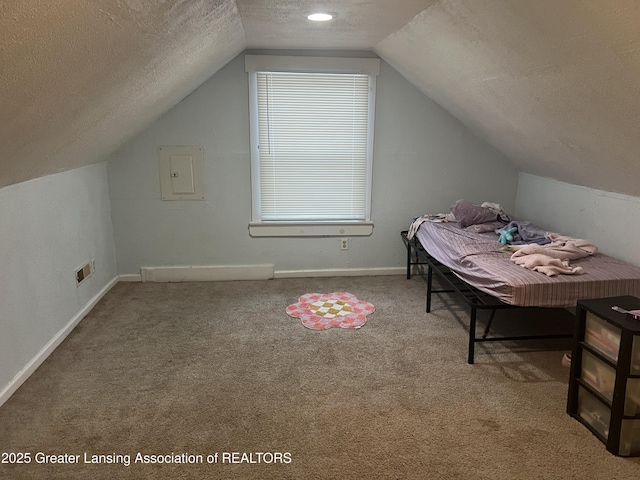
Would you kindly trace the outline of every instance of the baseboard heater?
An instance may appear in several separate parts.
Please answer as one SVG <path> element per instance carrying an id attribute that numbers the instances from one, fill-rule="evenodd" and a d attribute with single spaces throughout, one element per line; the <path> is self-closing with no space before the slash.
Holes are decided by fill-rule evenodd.
<path id="1" fill-rule="evenodd" d="M 142 282 L 178 282 L 211 281 L 252 280 L 259 280 L 272 279 L 274 276 L 274 265 L 267 265 L 216 266 L 165 266 L 143 267 L 140 268 Z"/>

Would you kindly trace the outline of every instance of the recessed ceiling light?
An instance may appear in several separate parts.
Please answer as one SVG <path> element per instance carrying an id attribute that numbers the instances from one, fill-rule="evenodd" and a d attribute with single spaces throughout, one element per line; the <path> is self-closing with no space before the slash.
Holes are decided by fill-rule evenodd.
<path id="1" fill-rule="evenodd" d="M 308 16 L 308 19 L 314 21 L 328 21 L 332 19 L 333 17 L 332 15 L 324 13 L 315 13 Z"/>

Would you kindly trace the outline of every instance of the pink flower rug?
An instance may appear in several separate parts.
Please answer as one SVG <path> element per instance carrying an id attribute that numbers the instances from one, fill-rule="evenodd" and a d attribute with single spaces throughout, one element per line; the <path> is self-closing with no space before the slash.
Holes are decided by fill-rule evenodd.
<path id="1" fill-rule="evenodd" d="M 310 329 L 321 330 L 335 327 L 356 329 L 361 327 L 365 324 L 367 316 L 375 311 L 375 307 L 370 303 L 358 299 L 355 295 L 344 292 L 336 292 L 327 294 L 309 293 L 300 297 L 297 303 L 287 306 L 286 312 L 289 316 L 300 318 L 304 326 Z"/>

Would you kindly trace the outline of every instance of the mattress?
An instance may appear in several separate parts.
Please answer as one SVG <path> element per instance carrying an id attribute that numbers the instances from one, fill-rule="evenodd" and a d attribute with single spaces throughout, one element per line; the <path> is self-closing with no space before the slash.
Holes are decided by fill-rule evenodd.
<path id="1" fill-rule="evenodd" d="M 561 307 L 573 307 L 579 299 L 603 298 L 615 296 L 630 295 L 640 297 L 640 268 L 612 257 L 598 253 L 582 259 L 572 261 L 571 266 L 580 266 L 585 270 L 583 275 L 559 275 L 551 277 L 539 272 L 529 270 L 516 264 L 510 260 L 511 252 L 500 251 L 501 246 L 495 233 L 478 233 L 458 227 L 457 223 L 441 223 L 423 222 L 416 236 L 428 253 L 445 265 L 462 280 L 472 286 L 497 298 L 505 303 L 518 306 Z"/>

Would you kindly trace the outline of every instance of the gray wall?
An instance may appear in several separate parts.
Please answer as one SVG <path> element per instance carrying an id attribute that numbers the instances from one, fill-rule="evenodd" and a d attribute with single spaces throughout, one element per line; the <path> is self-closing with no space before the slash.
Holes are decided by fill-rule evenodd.
<path id="1" fill-rule="evenodd" d="M 248 84 L 241 53 L 198 89 L 108 160 L 109 185 L 119 274 L 136 274 L 141 266 L 180 265 L 233 265 L 274 264 L 276 270 L 299 270 L 341 268 L 378 268 L 403 266 L 405 259 L 399 231 L 407 228 L 414 216 L 447 211 L 455 200 L 462 197 L 474 202 L 491 201 L 501 203 L 508 211 L 515 208 L 517 173 L 512 164 L 496 150 L 477 138 L 463 125 L 417 90 L 384 61 L 378 79 L 373 177 L 372 218 L 375 224 L 371 237 L 353 237 L 349 251 L 340 251 L 337 238 L 251 238 L 248 232 L 251 210 L 248 98 Z M 158 145 L 196 145 L 205 147 L 205 202 L 164 202 L 160 200 L 157 149 Z"/>
<path id="2" fill-rule="evenodd" d="M 25 182 L 0 189 L 0 263 L 2 270 L 0 277 L 0 381 L 0 393 L 32 362 L 49 342 L 61 332 L 116 275 L 115 250 L 113 240 L 107 182 L 106 166 L 105 162 Z M 83 284 L 76 286 L 74 271 L 92 258 L 96 260 L 96 271 Z"/>
<path id="3" fill-rule="evenodd" d="M 601 252 L 640 266 L 640 251 L 637 247 L 637 240 L 640 235 L 640 198 L 570 184 L 547 178 L 523 173 L 519 175 L 516 212 L 519 218 L 529 220 L 546 229 L 575 237 L 588 239 L 597 245 Z"/>

